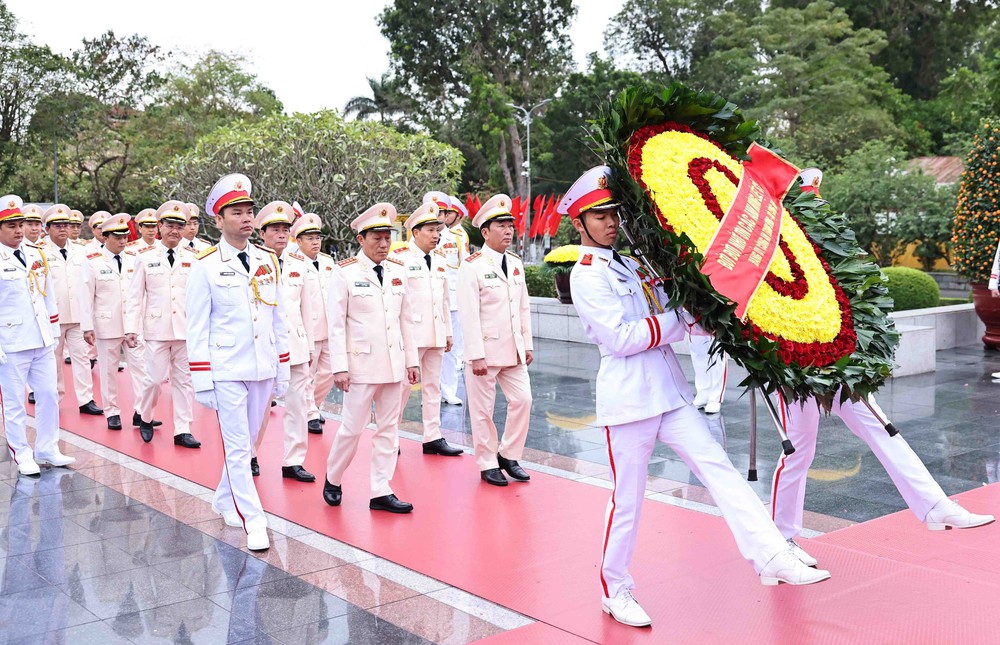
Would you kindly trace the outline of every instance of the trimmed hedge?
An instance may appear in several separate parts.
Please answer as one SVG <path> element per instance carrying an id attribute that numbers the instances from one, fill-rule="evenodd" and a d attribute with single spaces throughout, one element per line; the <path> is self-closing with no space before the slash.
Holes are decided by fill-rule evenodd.
<path id="1" fill-rule="evenodd" d="M 904 267 L 890 267 L 882 269 L 888 281 L 887 285 L 889 294 L 894 302 L 893 311 L 899 311 L 935 307 L 939 305 L 940 297 L 940 288 L 932 277 L 920 270 Z"/>
<path id="2" fill-rule="evenodd" d="M 525 280 L 529 296 L 553 298 L 557 297 L 555 287 L 554 279 L 550 271 L 543 266 L 537 265 L 525 265 Z"/>

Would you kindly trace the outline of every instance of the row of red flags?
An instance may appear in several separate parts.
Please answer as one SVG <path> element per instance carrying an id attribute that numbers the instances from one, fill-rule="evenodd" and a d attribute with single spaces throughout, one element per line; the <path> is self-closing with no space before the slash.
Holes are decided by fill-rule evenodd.
<path id="1" fill-rule="evenodd" d="M 531 222 L 530 230 L 527 231 L 527 237 L 532 238 L 546 234 L 553 236 L 557 233 L 562 216 L 555 211 L 562 198 L 562 195 L 536 195 L 532 203 Z M 525 236 L 527 224 L 527 214 L 528 200 L 515 197 L 512 201 L 511 213 L 514 215 L 516 228 L 519 236 Z M 483 204 L 477 195 L 467 194 L 465 204 L 469 211 L 470 217 L 474 217 Z"/>

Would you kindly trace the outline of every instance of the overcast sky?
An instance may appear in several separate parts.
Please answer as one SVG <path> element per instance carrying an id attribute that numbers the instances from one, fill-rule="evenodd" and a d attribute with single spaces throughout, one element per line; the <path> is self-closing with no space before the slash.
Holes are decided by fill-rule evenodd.
<path id="1" fill-rule="evenodd" d="M 274 90 L 288 112 L 310 112 L 325 108 L 341 108 L 350 97 L 369 94 L 366 77 L 378 77 L 388 68 L 388 43 L 379 33 L 376 17 L 387 3 L 379 0 L 335 0 L 323 4 L 314 0 L 296 0 L 227 2 L 215 0 L 171 0 L 163 3 L 146 0 L 95 0 L 71 2 L 64 0 L 6 0 L 7 7 L 19 18 L 21 30 L 32 35 L 34 41 L 64 53 L 78 47 L 82 38 L 94 37 L 111 28 L 119 35 L 138 33 L 166 49 L 198 53 L 213 49 L 240 52 L 250 57 L 260 81 Z M 624 0 L 577 0 L 578 14 L 570 32 L 578 65 L 582 66 L 588 52 L 602 50 L 603 32 L 609 19 L 619 10 Z"/>

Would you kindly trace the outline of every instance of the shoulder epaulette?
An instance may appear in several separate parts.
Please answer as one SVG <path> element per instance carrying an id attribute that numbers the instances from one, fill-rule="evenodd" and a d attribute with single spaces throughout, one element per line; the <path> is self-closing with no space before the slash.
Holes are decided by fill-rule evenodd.
<path id="1" fill-rule="evenodd" d="M 290 257 L 297 260 L 304 261 L 306 260 L 305 256 L 297 254 L 298 253 L 289 253 L 289 257 Z"/>
<path id="2" fill-rule="evenodd" d="M 97 252 L 87 255 L 87 259 L 94 259 L 100 257 L 101 257 L 102 254 L 100 252 Z"/>
<path id="3" fill-rule="evenodd" d="M 70 240 L 74 243 L 81 246 L 85 246 L 88 244 L 88 240 L 76 239 L 74 240 Z"/>
<path id="4" fill-rule="evenodd" d="M 410 250 L 408 246 L 404 246 L 398 248 L 394 250 L 394 253 L 399 254 L 407 252 Z"/>
<path id="5" fill-rule="evenodd" d="M 145 253 L 156 248 L 153 246 L 149 246 L 139 250 L 138 253 Z"/>
<path id="6" fill-rule="evenodd" d="M 441 249 L 437 248 L 435 248 L 433 252 L 435 252 L 433 253 L 442 257 L 447 257 L 447 256 Z"/>
<path id="7" fill-rule="evenodd" d="M 26 246 L 30 248 L 39 249 L 39 251 L 41 247 L 35 244 L 28 242 L 24 242 L 25 246 Z"/>
<path id="8" fill-rule="evenodd" d="M 332 260 L 333 259 L 330 255 L 323 252 L 319 252 L 319 255 L 327 258 Z"/>
<path id="9" fill-rule="evenodd" d="M 389 257 L 388 256 L 385 260 L 401 266 L 405 263 L 395 258 Z"/>
<path id="10" fill-rule="evenodd" d="M 517 259 L 520 259 L 520 256 L 517 254 L 509 250 L 507 250 L 506 253 L 507 254 Z"/>
<path id="11" fill-rule="evenodd" d="M 481 257 L 481 253 L 482 252 L 478 251 L 468 256 L 465 261 L 470 262 L 475 260 Z"/>
<path id="12" fill-rule="evenodd" d="M 214 246 L 210 246 L 212 247 L 207 248 L 202 251 L 197 255 L 197 259 L 200 260 L 210 255 L 218 250 L 218 247 Z M 142 249 L 139 253 L 145 252 L 146 249 Z"/>
<path id="13" fill-rule="evenodd" d="M 136 255 L 136 251 L 126 250 L 122 252 L 125 254 L 133 257 Z"/>
<path id="14" fill-rule="evenodd" d="M 131 241 L 126 244 L 126 247 L 134 246 L 142 242 L 143 241 L 141 238 L 136 240 Z"/>
<path id="15" fill-rule="evenodd" d="M 275 253 L 272 250 L 262 245 L 256 244 L 254 244 L 255 247 L 267 253 L 271 254 Z"/>
<path id="16" fill-rule="evenodd" d="M 580 259 L 580 264 L 585 266 L 589 266 L 592 264 L 593 254 L 584 254 Z"/>
<path id="17" fill-rule="evenodd" d="M 337 264 L 342 267 L 345 267 L 357 262 L 359 260 L 355 257 L 351 257 L 340 261 Z"/>
<path id="18" fill-rule="evenodd" d="M 197 254 L 199 253 L 199 251 L 190 247 L 185 245 L 180 247 L 181 248 L 186 251 Z"/>

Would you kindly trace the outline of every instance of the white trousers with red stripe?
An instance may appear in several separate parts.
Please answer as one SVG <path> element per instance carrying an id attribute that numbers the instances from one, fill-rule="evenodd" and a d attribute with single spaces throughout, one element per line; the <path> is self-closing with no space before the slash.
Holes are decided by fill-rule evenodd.
<path id="1" fill-rule="evenodd" d="M 714 338 L 709 336 L 691 335 L 689 341 L 692 363 L 695 375 L 696 400 L 707 402 L 723 402 L 727 372 L 728 358 L 725 353 L 718 353 L 714 356 L 710 356 L 710 349 Z"/>
<path id="2" fill-rule="evenodd" d="M 55 361 L 54 346 L 7 353 L 7 362 L 0 367 L 0 399 L 3 411 L 3 427 L 8 447 L 16 463 L 20 463 L 35 456 L 41 457 L 53 457 L 58 451 L 59 425 L 59 402 L 56 383 L 57 367 Z M 35 404 L 36 439 L 34 453 L 27 441 L 25 389 L 26 385 L 34 392 Z"/>
<path id="3" fill-rule="evenodd" d="M 912 512 L 921 522 L 935 505 L 947 496 L 917 455 L 900 434 L 890 438 L 881 421 L 888 418 L 871 397 L 869 402 L 877 413 L 877 417 L 861 402 L 836 402 L 836 396 L 831 412 L 841 418 L 849 430 L 865 442 L 885 469 Z M 794 453 L 780 458 L 772 480 L 772 518 L 784 537 L 793 538 L 802 531 L 804 502 L 808 471 L 815 456 L 820 415 L 819 404 L 815 400 L 786 404 L 782 399 L 781 403 L 786 432 L 795 449 Z"/>
<path id="4" fill-rule="evenodd" d="M 441 372 L 442 360 L 445 353 L 443 347 L 426 347 L 419 349 L 419 363 L 421 379 L 420 387 L 422 396 L 421 407 L 423 430 L 422 442 L 427 443 L 442 438 L 440 419 L 441 391 Z M 404 379 L 401 383 L 401 403 L 399 421 L 402 425 L 404 410 L 413 387 Z"/>
<path id="5" fill-rule="evenodd" d="M 216 491 L 212 505 L 217 512 L 235 512 L 242 518 L 246 532 L 267 527 L 267 522 L 253 480 L 250 468 L 251 448 L 261 427 L 264 414 L 269 410 L 274 384 L 274 378 L 261 381 L 215 381 L 214 388 L 218 404 L 218 416 L 225 452 L 225 462 L 221 479 Z"/>
<path id="6" fill-rule="evenodd" d="M 743 556 L 758 572 L 776 555 L 788 547 L 768 516 L 767 510 L 741 474 L 736 471 L 724 449 L 712 438 L 704 417 L 692 406 L 688 405 L 645 420 L 607 427 L 606 433 L 610 456 L 613 492 L 607 508 L 601 578 L 604 595 L 611 598 L 635 586 L 628 568 L 634 552 L 648 472 L 648 464 L 657 439 L 672 448 L 709 491 L 723 515 Z"/>

